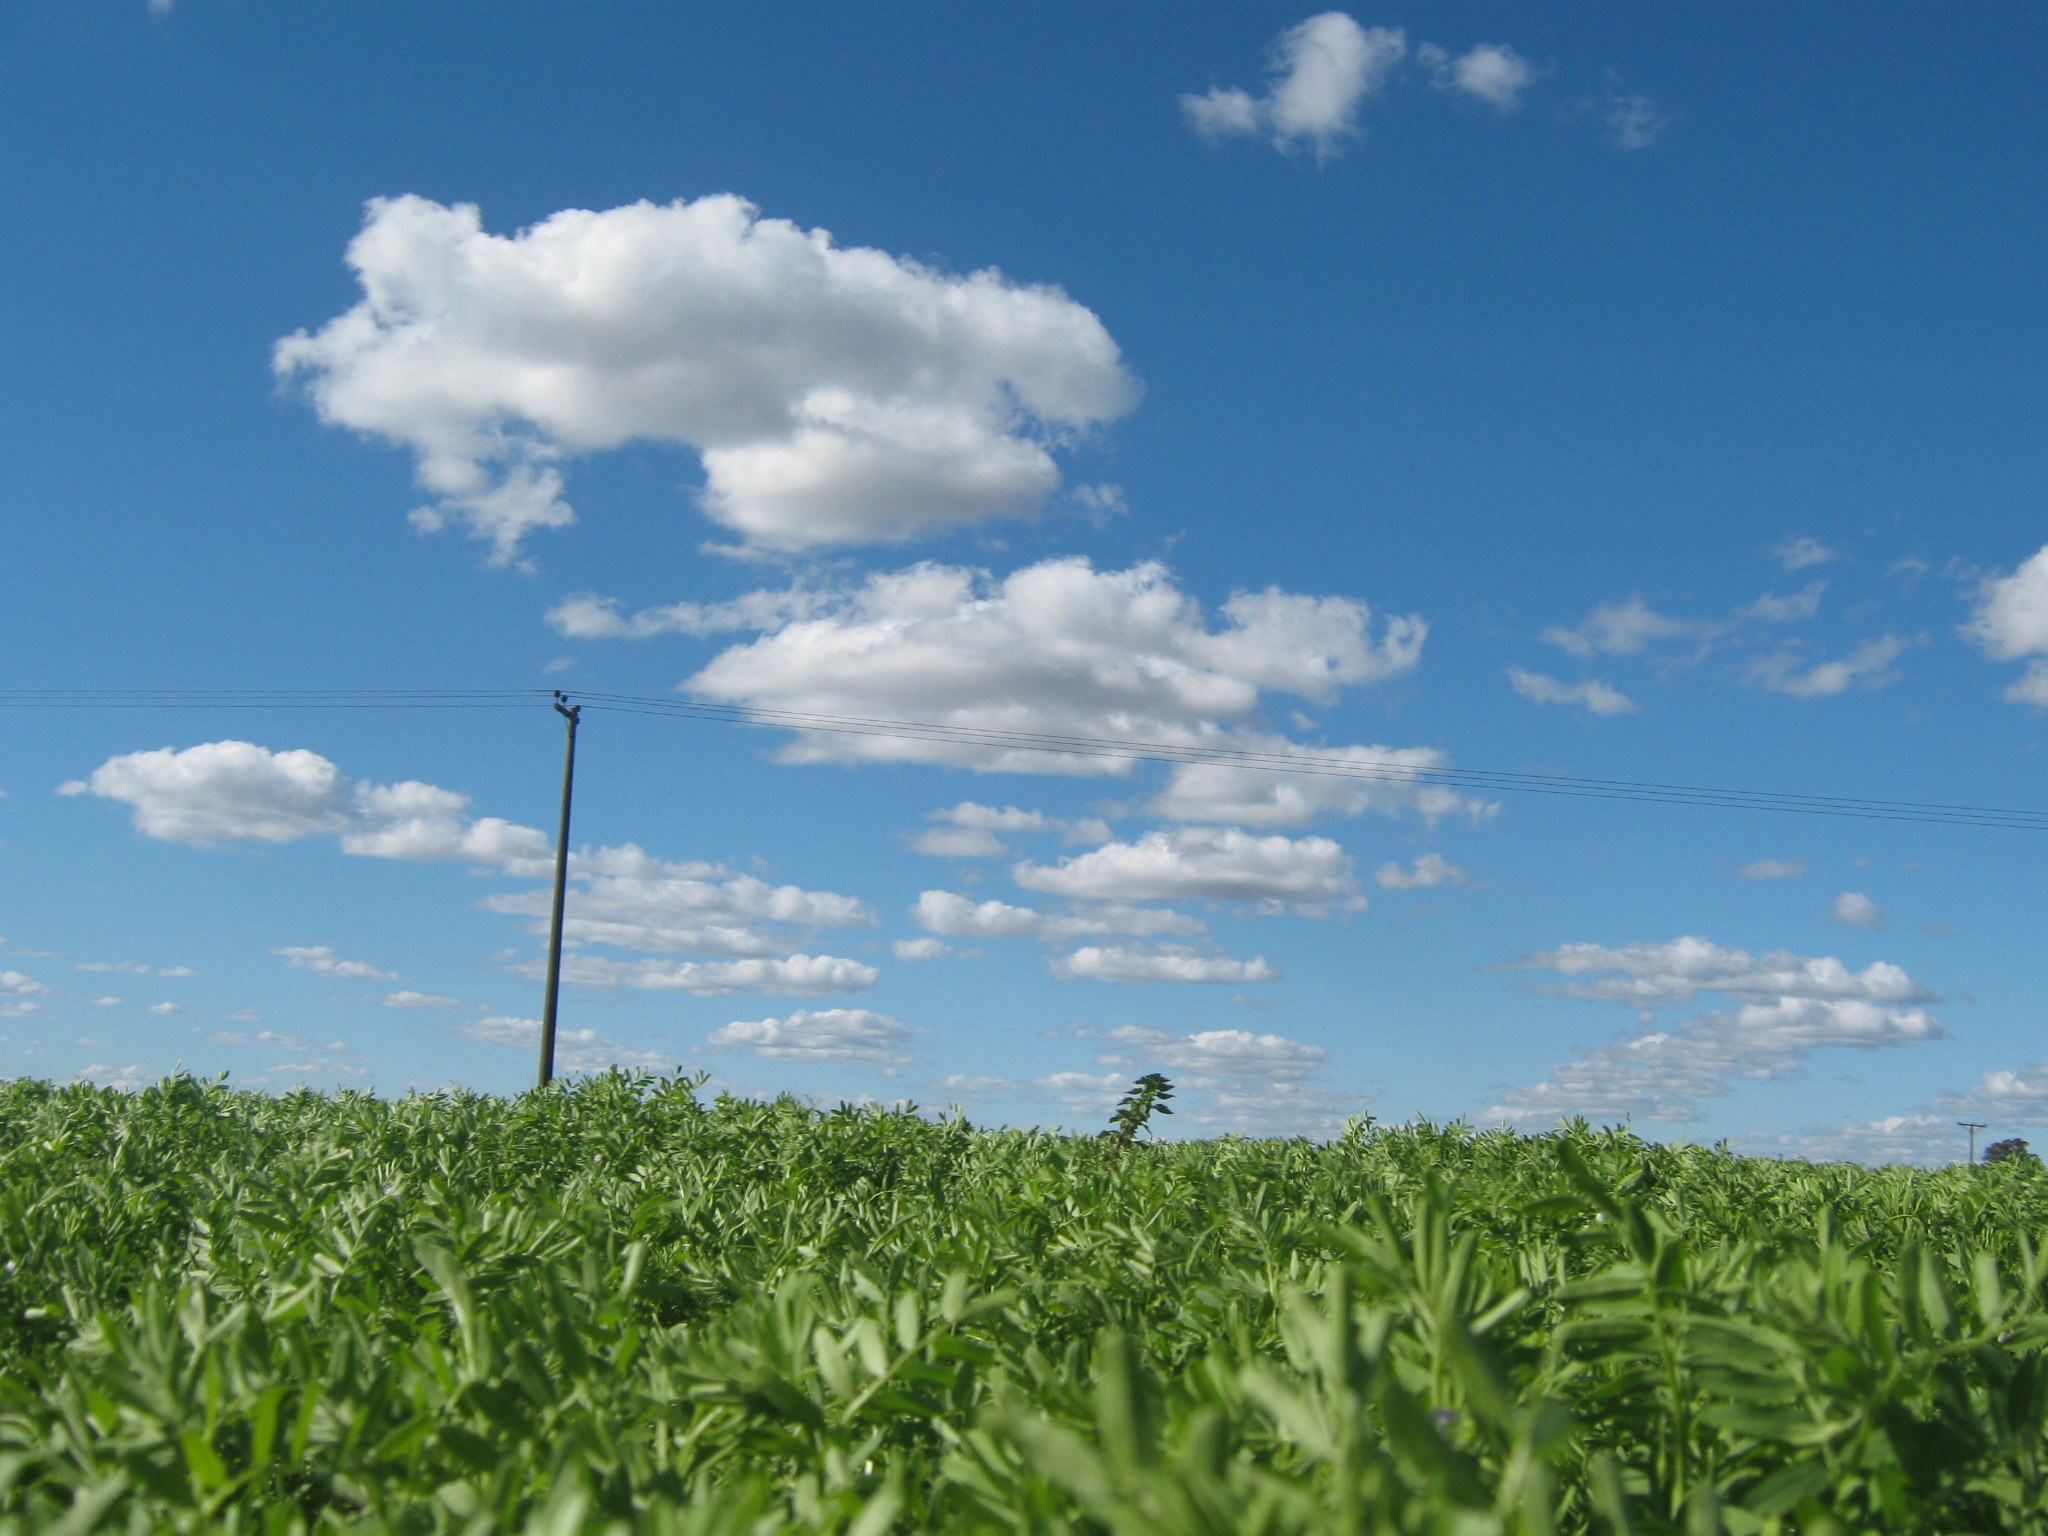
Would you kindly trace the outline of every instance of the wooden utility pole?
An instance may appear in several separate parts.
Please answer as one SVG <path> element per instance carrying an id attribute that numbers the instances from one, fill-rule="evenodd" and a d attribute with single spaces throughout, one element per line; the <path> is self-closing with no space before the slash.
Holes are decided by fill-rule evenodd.
<path id="1" fill-rule="evenodd" d="M 1976 1154 L 1975 1147 L 1977 1130 L 1986 1128 L 1986 1124 L 1981 1122 L 1956 1122 L 1958 1126 L 1967 1130 L 1969 1141 L 1969 1149 L 1968 1160 L 1973 1167 L 1976 1163 Z"/>
<path id="2" fill-rule="evenodd" d="M 554 707 L 568 722 L 558 839 L 554 875 L 553 894 L 537 1085 L 546 1088 L 554 1075 L 557 1016 L 575 754 L 580 707 L 566 704 L 566 695 L 557 690 Z"/>

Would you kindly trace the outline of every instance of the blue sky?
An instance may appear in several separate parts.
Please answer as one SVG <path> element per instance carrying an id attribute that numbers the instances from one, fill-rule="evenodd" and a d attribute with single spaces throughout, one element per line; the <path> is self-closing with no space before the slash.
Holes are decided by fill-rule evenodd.
<path id="1" fill-rule="evenodd" d="M 2039 807 L 2048 647 L 2041 252 L 2044 21 L 2024 8 L 1198 7 L 24 3 L 0 9 L 5 648 L 15 688 L 551 688 L 1477 768 L 1999 806 Z M 1969 1118 L 2019 1136 L 2048 1120 L 2038 1018 L 2042 843 L 2035 832 L 1766 814 L 1019 755 L 590 711 L 580 764 L 564 1061 L 704 1069 L 733 1090 L 964 1105 L 977 1120 L 1096 1125 L 1130 1076 L 1158 1068 L 1183 1083 L 1175 1130 L 1331 1133 L 1353 1114 L 1547 1125 L 1561 1112 L 1778 1154 L 1945 1160 Z M 543 704 L 483 711 L 8 710 L 0 751 L 0 1072 L 135 1082 L 179 1066 L 253 1085 L 517 1089 L 529 1081 L 561 722 Z"/>

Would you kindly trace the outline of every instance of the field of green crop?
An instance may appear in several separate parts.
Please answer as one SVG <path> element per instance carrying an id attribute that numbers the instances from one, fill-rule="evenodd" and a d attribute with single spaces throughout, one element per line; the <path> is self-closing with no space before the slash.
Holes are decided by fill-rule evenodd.
<path id="1" fill-rule="evenodd" d="M 518 1097 L 260 1096 L 181 1078 L 133 1095 L 20 1080 L 0 1087 L 0 1532 L 785 1532 L 1196 1533 L 2048 1532 L 2048 1275 L 2029 1240 L 2048 1213 L 2048 1176 L 2034 1160 L 1929 1173 L 1767 1162 L 1578 1128 L 1535 1138 L 1449 1127 L 1361 1128 L 1335 1144 L 1231 1139 L 1130 1145 L 899 1113 L 697 1098 L 688 1082 L 612 1076 Z"/>

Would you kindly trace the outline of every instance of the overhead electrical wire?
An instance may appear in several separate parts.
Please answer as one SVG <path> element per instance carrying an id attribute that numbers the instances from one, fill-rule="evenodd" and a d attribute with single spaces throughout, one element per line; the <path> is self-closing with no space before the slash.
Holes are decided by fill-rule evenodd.
<path id="1" fill-rule="evenodd" d="M 1304 752 L 1278 753 L 1210 744 L 1145 741 L 989 728 L 581 690 L 568 695 L 589 709 L 670 718 L 686 718 L 823 733 L 876 737 L 989 750 L 1130 761 L 1140 760 L 1414 786 L 1439 785 L 1470 790 L 2008 829 L 2048 830 L 2048 811 L 1772 791 L 1431 765 Z M 382 708 L 524 708 L 556 698 L 550 689 L 272 690 L 168 690 L 0 689 L 0 707 L 47 708 L 365 709 Z"/>

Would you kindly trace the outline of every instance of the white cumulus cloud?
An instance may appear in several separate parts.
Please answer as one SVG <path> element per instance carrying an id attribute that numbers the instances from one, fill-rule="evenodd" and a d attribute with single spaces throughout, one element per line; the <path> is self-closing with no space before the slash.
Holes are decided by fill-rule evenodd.
<path id="1" fill-rule="evenodd" d="M 459 521 L 508 562 L 528 532 L 574 521 L 564 497 L 563 459 L 643 440 L 692 447 L 704 464 L 703 512 L 757 549 L 780 550 L 908 538 L 940 528 L 1035 510 L 1061 482 L 1048 444 L 1124 415 L 1138 395 L 1114 342 L 1094 313 L 1051 286 L 1017 284 L 990 270 L 959 277 L 772 218 L 731 194 L 691 201 L 560 212 L 511 236 L 485 233 L 478 208 L 408 196 L 373 200 L 346 257 L 364 291 L 361 302 L 317 331 L 285 337 L 274 351 L 279 376 L 305 379 L 322 419 L 411 447 L 422 486 L 438 500 L 414 519 L 427 529 Z"/>
<path id="2" fill-rule="evenodd" d="M 1260 762 L 1182 762 L 1173 767 L 1167 786 L 1144 807 L 1150 814 L 1174 821 L 1227 822 L 1266 827 L 1306 825 L 1322 815 L 1357 816 L 1373 812 L 1395 818 L 1412 811 L 1432 824 L 1448 816 L 1465 815 L 1477 823 L 1498 813 L 1498 802 L 1470 799 L 1428 778 L 1429 771 L 1446 765 L 1446 754 L 1431 748 L 1394 748 L 1376 745 L 1318 747 L 1256 732 L 1235 731 L 1224 744 L 1231 750 L 1258 754 Z"/>
<path id="3" fill-rule="evenodd" d="M 332 762 L 308 750 L 273 752 L 250 743 L 230 740 L 199 745 L 182 751 L 167 748 L 112 757 L 84 781 L 71 781 L 60 787 L 62 795 L 92 794 L 132 805 L 136 828 L 150 837 L 202 846 L 228 841 L 283 843 L 322 833 L 339 833 L 349 826 L 354 811 L 346 780 Z"/>
<path id="4" fill-rule="evenodd" d="M 1265 689 L 1325 701 L 1345 686 L 1397 677 L 1417 666 L 1427 627 L 1418 617 L 1393 617 L 1373 633 L 1371 609 L 1361 601 L 1281 592 L 1239 592 L 1222 605 L 1222 627 L 1211 628 L 1200 605 L 1155 561 L 1121 571 L 1096 571 L 1084 557 L 1052 558 L 995 580 L 988 572 L 925 563 L 870 578 L 834 595 L 828 609 L 721 653 L 685 685 L 698 696 L 763 709 L 913 721 L 960 730 L 1048 734 L 1186 745 L 1231 744 L 1220 725 L 1250 716 Z M 1136 759 L 1119 753 L 1042 751 L 993 741 L 982 743 L 801 730 L 779 756 L 785 762 L 917 761 L 1006 771 L 1123 775 Z"/>
<path id="5" fill-rule="evenodd" d="M 986 940 L 1021 939 L 1057 943 L 1091 935 L 1192 936 L 1205 932 L 1205 925 L 1198 919 L 1169 909 L 1136 907 L 1113 903 L 1080 907 L 1069 913 L 1048 913 L 995 900 L 976 903 L 951 891 L 927 890 L 910 911 L 915 922 L 927 932 L 941 937 Z"/>
<path id="6" fill-rule="evenodd" d="M 2048 707 L 2048 546 L 2043 547 L 2009 574 L 1986 578 L 1977 589 L 1975 612 L 1961 631 L 1994 659 L 2008 661 L 2031 657 L 2026 672 L 2008 687 L 2004 696 L 2010 701 Z"/>
<path id="7" fill-rule="evenodd" d="M 608 988 L 621 986 L 654 991 L 681 991 L 700 996 L 720 996 L 752 991 L 797 995 L 813 995 L 868 990 L 880 977 L 876 968 L 847 958 L 798 954 L 779 957 L 700 962 L 674 962 L 649 959 L 629 961 L 582 955 L 564 956 L 562 978 L 573 985 Z M 537 961 L 516 967 L 520 974 L 538 978 L 544 968 Z"/>
<path id="8" fill-rule="evenodd" d="M 1047 971 L 1058 980 L 1089 979 L 1123 983 L 1154 983 L 1232 984 L 1281 980 L 1283 974 L 1262 956 L 1246 961 L 1205 952 L 1183 944 L 1084 946 L 1069 954 L 1050 957 Z"/>
<path id="9" fill-rule="evenodd" d="M 554 1067 L 558 1075 L 595 1074 L 618 1068 L 634 1071 L 662 1072 L 674 1069 L 678 1063 L 674 1053 L 637 1049 L 608 1038 L 591 1028 L 571 1029 L 557 1027 Z M 453 1027 L 457 1035 L 473 1041 L 537 1051 L 540 1037 L 540 1021 L 515 1016 L 497 1015 L 466 1021 Z"/>
<path id="10" fill-rule="evenodd" d="M 1243 1030 L 1198 1030 L 1179 1035 L 1157 1027 L 1132 1025 L 1078 1032 L 1100 1044 L 1097 1064 L 1133 1073 L 1141 1068 L 1167 1070 L 1184 1096 L 1174 1106 L 1190 1128 L 1262 1135 L 1331 1136 L 1341 1131 L 1344 1116 L 1365 1106 L 1359 1095 L 1312 1081 L 1327 1076 L 1332 1064 L 1326 1049 L 1274 1033 L 1258 1034 Z"/>
<path id="11" fill-rule="evenodd" d="M 1698 992 L 1716 992 L 1747 1002 L 1766 1002 L 1786 997 L 1824 1001 L 1845 1000 L 1900 1006 L 1939 1001 L 1939 997 L 1893 963 L 1879 961 L 1856 973 L 1833 957 L 1803 957 L 1782 949 L 1759 956 L 1689 935 L 1666 943 L 1642 943 L 1616 947 L 1580 942 L 1518 959 L 1503 969 L 1553 971 L 1567 978 L 1565 983 L 1535 988 L 1548 995 L 1616 1001 L 1642 1009 L 1689 1004 Z"/>
<path id="12" fill-rule="evenodd" d="M 751 1049 L 756 1055 L 772 1060 L 880 1064 L 897 1064 L 909 1060 L 906 1049 L 913 1031 L 897 1019 L 868 1010 L 843 1008 L 812 1011 L 796 1010 L 783 1019 L 770 1018 L 754 1021 L 733 1021 L 714 1032 L 707 1042 L 714 1047 Z"/>
<path id="13" fill-rule="evenodd" d="M 1215 88 L 1205 93 L 1183 95 L 1181 105 L 1190 125 L 1205 137 L 1266 136 L 1282 151 L 1307 143 L 1321 159 L 1337 154 L 1346 140 L 1358 136 L 1357 115 L 1362 102 L 1379 91 L 1407 52 L 1405 34 L 1398 29 L 1364 28 L 1342 11 L 1316 15 L 1282 33 L 1272 44 L 1268 85 L 1257 97 L 1240 88 Z"/>
<path id="14" fill-rule="evenodd" d="M 349 780 L 329 760 L 307 751 L 277 752 L 242 742 L 221 742 L 176 752 L 168 749 L 113 758 L 77 789 L 128 802 L 144 833 L 202 846 L 233 840 L 275 842 L 331 834 L 347 854 L 419 862 L 459 860 L 514 879 L 549 879 L 553 871 L 553 842 L 541 832 L 497 818 L 473 816 L 469 797 L 415 780 L 388 786 Z M 793 953 L 821 929 L 873 925 L 873 910 L 852 897 L 767 882 L 714 864 L 667 862 L 629 844 L 580 850 L 569 858 L 570 894 L 563 935 L 571 945 L 597 944 L 654 954 L 701 953 L 747 961 L 755 967 L 651 967 L 623 984 L 678 987 L 713 995 L 746 988 L 742 978 L 756 974 L 767 991 L 843 990 L 828 977 L 858 988 L 873 984 L 877 972 L 855 962 Z M 486 896 L 479 904 L 484 910 L 528 918 L 533 931 L 544 932 L 551 894 L 546 887 Z M 332 955 L 315 948 L 277 951 L 290 962 L 318 972 Z M 325 974 L 383 979 L 383 973 L 333 969 Z M 611 964 L 582 957 L 585 972 Z"/>
<path id="15" fill-rule="evenodd" d="M 285 959 L 288 966 L 307 970 L 319 975 L 365 980 L 395 980 L 398 976 L 365 963 L 338 958 L 330 946 L 288 946 L 271 949 L 270 954 Z"/>
<path id="16" fill-rule="evenodd" d="M 1885 920 L 1882 908 L 1865 895 L 1857 892 L 1843 892 L 1832 904 L 1829 915 L 1835 921 L 1857 928 L 1872 930 L 1884 928 Z"/>
<path id="17" fill-rule="evenodd" d="M 380 1000 L 383 1006 L 401 1009 L 458 1009 L 465 1006 L 459 999 L 422 993 L 414 990 L 399 990 L 384 995 Z"/>
<path id="18" fill-rule="evenodd" d="M 1256 836 L 1239 829 L 1191 826 L 1150 832 L 1133 842 L 1114 842 L 1047 867 L 1027 860 L 1014 866 L 1012 876 L 1023 889 L 1081 900 L 1134 901 L 1203 899 L 1252 903 L 1266 910 L 1290 909 L 1317 916 L 1334 907 L 1357 909 L 1364 905 L 1350 858 L 1335 841 L 1319 837 Z"/>
<path id="19" fill-rule="evenodd" d="M 1428 852 L 1419 856 L 1410 868 L 1404 870 L 1400 864 L 1390 861 L 1381 865 L 1374 875 L 1375 881 L 1382 889 L 1396 891 L 1449 886 L 1457 888 L 1469 887 L 1472 882 L 1466 871 L 1448 862 L 1437 852 Z"/>
<path id="20" fill-rule="evenodd" d="M 9 969 L 0 971 L 0 996 L 19 997 L 31 997 L 45 995 L 48 990 L 46 985 L 22 972 Z"/>
<path id="21" fill-rule="evenodd" d="M 1505 44 L 1481 44 L 1456 57 L 1437 45 L 1423 44 L 1417 49 L 1418 57 L 1430 72 L 1436 87 L 1469 95 L 1505 113 L 1519 109 L 1524 94 L 1537 78 L 1536 66 Z"/>
<path id="22" fill-rule="evenodd" d="M 1203 1087 L 1211 1078 L 1262 1078 L 1272 1080 L 1294 1080 L 1327 1070 L 1331 1064 L 1327 1050 L 1273 1033 L 1259 1034 L 1237 1029 L 1196 1031 L 1181 1035 L 1153 1026 L 1132 1025 L 1087 1032 L 1087 1037 L 1103 1043 L 1102 1066 L 1155 1066 L 1190 1075 Z"/>
<path id="23" fill-rule="evenodd" d="M 1699 637 L 1707 626 L 1697 621 L 1680 620 L 1652 611 L 1639 593 L 1622 601 L 1597 605 L 1590 615 L 1572 630 L 1553 625 L 1543 630 L 1543 639 L 1582 659 L 1599 654 L 1615 656 L 1640 654 L 1657 641 Z"/>
<path id="24" fill-rule="evenodd" d="M 1637 711 L 1639 707 L 1632 699 L 1602 680 L 1589 679 L 1570 685 L 1544 674 L 1530 672 L 1519 667 L 1510 667 L 1509 674 L 1514 691 L 1521 697 L 1534 703 L 1583 706 L 1590 714 L 1604 718 Z"/>
<path id="25" fill-rule="evenodd" d="M 1943 1027 L 1922 1009 L 1888 1009 L 1864 1002 L 1785 998 L 1770 1004 L 1748 1004 L 1734 1011 L 1709 1013 L 1668 1029 L 1655 1029 L 1583 1052 L 1580 1060 L 1557 1067 L 1547 1081 L 1505 1096 L 1491 1115 L 1514 1121 L 1569 1113 L 1609 1119 L 1635 1114 L 1663 1122 L 1699 1119 L 1697 1099 L 1721 1096 L 1736 1080 L 1765 1080 L 1798 1075 L 1812 1050 L 1826 1048 L 1874 1049 L 1910 1045 L 1946 1037 Z"/>
<path id="26" fill-rule="evenodd" d="M 1942 1094 L 1932 1106 L 1952 1123 L 1956 1119 L 1972 1119 L 1986 1122 L 1991 1126 L 2048 1124 L 2048 1062 L 2038 1062 L 2019 1069 L 1999 1069 L 1984 1074 L 1976 1085 L 1967 1091 Z"/>
<path id="27" fill-rule="evenodd" d="M 1889 634 L 1862 643 L 1844 659 L 1806 665 L 1803 656 L 1785 650 L 1754 659 L 1746 670 L 1745 682 L 1800 699 L 1840 695 L 1854 683 L 1871 690 L 1895 681 L 1898 675 L 1890 665 L 1908 646 L 1907 640 Z"/>
<path id="28" fill-rule="evenodd" d="M 928 819 L 942 824 L 917 833 L 909 842 L 914 851 L 931 856 L 955 858 L 996 858 L 1010 851 L 995 833 L 1056 833 L 1067 843 L 1107 842 L 1113 835 L 1108 823 L 1098 818 L 1069 820 L 1053 817 L 1036 810 L 1022 810 L 1013 806 L 997 808 L 968 801 L 928 813 Z"/>
<path id="29" fill-rule="evenodd" d="M 1690 1002 L 1698 991 L 1717 992 L 1735 1006 L 1666 1027 L 1655 1027 L 1582 1052 L 1579 1060 L 1558 1066 L 1544 1082 L 1508 1094 L 1489 1113 L 1494 1119 L 1525 1122 L 1572 1114 L 1611 1119 L 1634 1115 L 1671 1122 L 1699 1118 L 1697 1100 L 1722 1095 L 1735 1082 L 1797 1075 L 1813 1050 L 1829 1048 L 1879 1049 L 1945 1038 L 1944 1028 L 1919 1005 L 1939 998 L 1895 965 L 1880 961 L 1856 973 L 1832 957 L 1808 958 L 1777 950 L 1760 957 L 1689 936 L 1666 944 L 1641 944 L 1615 948 L 1579 943 L 1517 961 L 1514 968 L 1554 970 L 1569 979 L 1564 984 L 1536 988 L 1550 994 L 1618 1001 L 1644 1011 Z"/>
<path id="30" fill-rule="evenodd" d="M 778 886 L 715 864 L 663 861 L 628 843 L 572 855 L 563 929 L 565 940 L 654 953 L 702 953 L 739 958 L 787 953 L 821 928 L 873 926 L 874 911 L 856 898 L 786 884 Z M 529 932 L 546 933 L 551 906 L 551 889 L 538 886 L 530 891 L 487 896 L 479 904 L 484 910 L 529 918 Z"/>
<path id="31" fill-rule="evenodd" d="M 1796 571 L 1810 566 L 1827 563 L 1837 558 L 1837 553 L 1808 535 L 1788 539 L 1770 551 L 1787 572 Z"/>
<path id="32" fill-rule="evenodd" d="M 414 780 L 387 786 L 349 781 L 332 761 L 305 749 L 275 752 L 251 743 L 226 739 L 181 750 L 168 748 L 115 756 L 83 780 L 65 784 L 60 793 L 93 795 L 131 805 L 135 827 L 147 836 L 202 847 L 238 841 L 280 844 L 318 835 L 337 835 L 345 852 L 359 855 L 419 861 L 455 859 L 484 863 L 549 859 L 550 843 L 543 833 L 494 818 L 470 818 L 468 797 Z"/>
<path id="33" fill-rule="evenodd" d="M 619 600 L 592 593 L 572 594 L 547 611 L 546 621 L 564 636 L 575 639 L 645 639 L 673 632 L 696 637 L 741 631 L 774 632 L 790 622 L 813 615 L 825 605 L 822 593 L 796 586 L 787 589 L 754 591 L 724 602 L 704 603 L 686 601 L 624 614 Z"/>
<path id="34" fill-rule="evenodd" d="M 1816 1127 L 1794 1134 L 1743 1138 L 1741 1145 L 1767 1154 L 1796 1156 L 1811 1161 L 1852 1161 L 1867 1164 L 1902 1164 L 1933 1167 L 1960 1160 L 1967 1152 L 1967 1141 L 1954 1120 L 1937 1114 L 1915 1113 L 1885 1117 L 1857 1124 Z"/>
<path id="35" fill-rule="evenodd" d="M 925 829 L 911 837 L 910 846 L 916 853 L 939 858 L 994 858 L 1003 856 L 1010 851 L 1006 844 L 992 832 L 982 828 L 942 826 Z"/>
<path id="36" fill-rule="evenodd" d="M 1802 877 L 1806 872 L 1806 865 L 1803 859 L 1789 861 L 1768 859 L 1752 861 L 1735 871 L 1738 878 L 1750 881 L 1766 881 Z"/>

